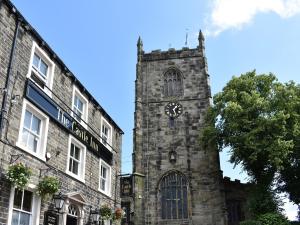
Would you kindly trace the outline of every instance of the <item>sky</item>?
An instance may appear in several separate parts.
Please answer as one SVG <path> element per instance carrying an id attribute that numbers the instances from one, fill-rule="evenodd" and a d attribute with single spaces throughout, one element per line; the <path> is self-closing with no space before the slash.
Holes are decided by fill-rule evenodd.
<path id="1" fill-rule="evenodd" d="M 300 47 L 300 0 L 163 0 L 126 0 L 89 0 L 85 1 L 73 0 L 54 0 L 50 1 L 30 0 L 11 0 L 27 20 L 51 47 L 121 128 L 125 133 L 123 137 L 122 173 L 131 173 L 131 156 L 133 143 L 132 131 L 134 124 L 133 118 L 134 106 L 134 87 L 136 59 L 137 54 L 136 43 L 139 36 L 143 39 L 145 53 L 157 49 L 166 50 L 170 48 L 182 49 L 185 45 L 187 35 L 187 47 L 196 48 L 198 44 L 198 34 L 200 29 L 204 32 L 209 73 L 211 78 L 212 94 L 219 92 L 231 78 L 255 69 L 258 74 L 273 72 L 282 83 L 292 80 L 300 84 L 300 63 L 299 59 Z M 238 165 L 234 170 L 232 164 L 228 163 L 228 154 L 225 150 L 221 155 L 221 166 L 225 176 L 246 181 L 247 177 Z M 296 207 L 289 203 L 285 205 L 287 214 L 290 219 L 296 218 Z"/>

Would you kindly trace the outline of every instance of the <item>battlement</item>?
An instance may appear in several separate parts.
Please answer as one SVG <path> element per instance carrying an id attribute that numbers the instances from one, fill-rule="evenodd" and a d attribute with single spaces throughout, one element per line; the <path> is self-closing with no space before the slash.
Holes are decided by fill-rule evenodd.
<path id="1" fill-rule="evenodd" d="M 143 50 L 141 56 L 141 61 L 151 61 L 164 60 L 181 58 L 194 57 L 203 57 L 203 51 L 202 51 L 198 48 L 191 49 L 187 47 L 183 47 L 183 48 L 179 50 L 173 49 L 175 48 L 170 48 L 166 51 L 161 51 L 160 49 L 154 50 L 149 53 L 145 53 Z"/>

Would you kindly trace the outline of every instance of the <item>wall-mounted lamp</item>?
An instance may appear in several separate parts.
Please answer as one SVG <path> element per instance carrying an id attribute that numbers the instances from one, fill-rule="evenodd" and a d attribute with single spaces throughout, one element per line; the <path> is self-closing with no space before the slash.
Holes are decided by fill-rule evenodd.
<path id="1" fill-rule="evenodd" d="M 97 224 L 99 222 L 100 218 L 99 209 L 95 208 L 97 209 L 92 210 L 91 208 L 90 213 L 90 217 L 92 224 Z"/>
<path id="2" fill-rule="evenodd" d="M 13 104 L 17 104 L 20 98 L 20 95 L 13 95 L 11 99 L 11 103 Z"/>
<path id="3" fill-rule="evenodd" d="M 65 199 L 61 192 L 57 195 L 54 195 L 53 197 L 54 203 L 54 207 L 58 212 L 62 209 L 64 202 Z"/>

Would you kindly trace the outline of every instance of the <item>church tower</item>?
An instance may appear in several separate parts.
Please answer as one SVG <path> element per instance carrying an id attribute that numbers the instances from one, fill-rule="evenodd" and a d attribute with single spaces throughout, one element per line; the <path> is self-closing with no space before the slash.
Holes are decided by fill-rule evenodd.
<path id="1" fill-rule="evenodd" d="M 138 38 L 137 49 L 137 58 L 135 92 L 135 106 L 133 168 L 133 180 L 134 184 L 133 209 L 134 213 L 133 220 L 135 225 L 180 225 L 184 224 L 203 225 L 226 225 L 225 198 L 221 191 L 222 179 L 220 170 L 219 155 L 217 149 L 201 149 L 199 142 L 199 137 L 206 112 L 211 102 L 211 94 L 205 54 L 204 37 L 200 30 L 198 39 L 200 45 L 194 49 L 184 48 L 180 50 L 170 49 L 166 51 L 155 50 L 150 53 L 144 53 L 142 39 Z"/>

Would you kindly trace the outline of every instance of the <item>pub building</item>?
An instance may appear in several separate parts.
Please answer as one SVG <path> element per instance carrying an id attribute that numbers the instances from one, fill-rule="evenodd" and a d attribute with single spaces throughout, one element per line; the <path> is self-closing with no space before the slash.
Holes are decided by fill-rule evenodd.
<path id="1" fill-rule="evenodd" d="M 0 5 L 0 104 L 1 108 L 0 131 L 0 225 L 36 225 L 40 224 L 71 225 L 96 224 L 99 219 L 99 208 L 106 206 L 113 211 L 121 206 L 119 176 L 121 169 L 121 146 L 123 132 L 119 127 L 74 75 L 37 32 L 26 20 L 9 0 L 1 0 Z M 39 191 L 44 181 L 51 177 L 58 185 L 58 189 L 48 197 L 43 197 Z M 28 182 L 24 188 L 17 188 L 11 177 L 21 182 L 25 170 L 30 176 Z M 111 224 L 110 220 L 104 220 L 102 224 Z M 12 175 L 7 173 L 14 168 Z"/>

